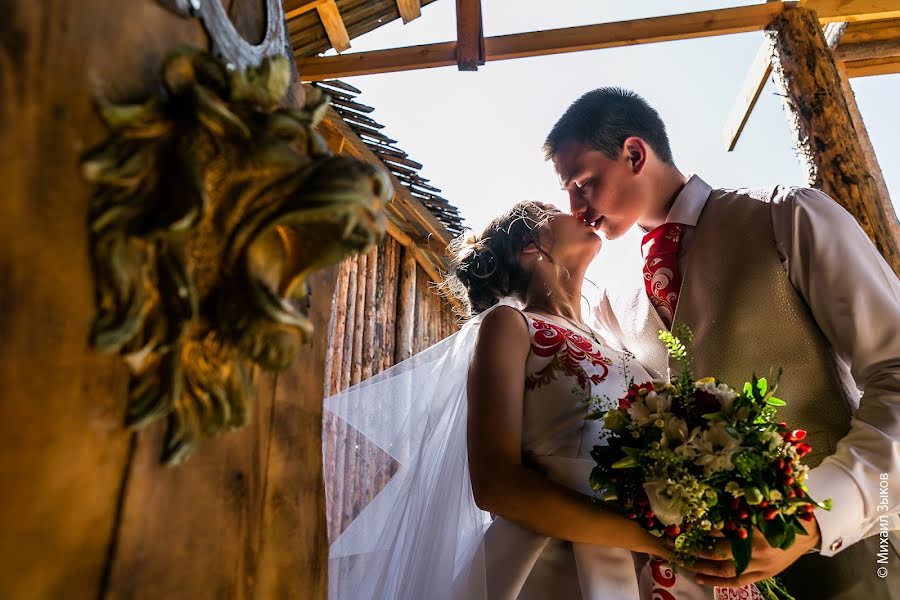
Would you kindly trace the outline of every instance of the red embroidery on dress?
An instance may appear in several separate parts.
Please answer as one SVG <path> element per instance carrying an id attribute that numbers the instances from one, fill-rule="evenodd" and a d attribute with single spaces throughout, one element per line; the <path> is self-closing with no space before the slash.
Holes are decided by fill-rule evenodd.
<path id="1" fill-rule="evenodd" d="M 533 389 L 549 382 L 553 377 L 553 371 L 559 370 L 575 378 L 582 389 L 587 390 L 588 383 L 599 384 L 607 378 L 611 361 L 603 356 L 599 350 L 595 350 L 588 339 L 563 327 L 537 319 L 531 318 L 535 331 L 532 340 L 532 351 L 539 357 L 552 357 L 550 364 L 526 378 L 526 389 Z M 593 366 L 599 367 L 600 372 L 589 375 L 582 366 L 582 362 L 587 362 Z"/>

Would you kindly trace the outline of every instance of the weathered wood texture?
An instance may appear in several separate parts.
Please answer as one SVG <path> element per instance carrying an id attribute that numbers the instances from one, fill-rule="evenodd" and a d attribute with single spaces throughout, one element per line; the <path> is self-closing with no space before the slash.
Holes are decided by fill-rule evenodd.
<path id="1" fill-rule="evenodd" d="M 141 99 L 159 88 L 158 67 L 166 53 L 182 43 L 205 48 L 208 40 L 198 22 L 178 17 L 153 0 L 112 3 L 99 0 L 33 2 L 24 0 L 1 0 L 0 15 L 0 269 L 0 433 L 4 444 L 0 466 L 0 598 L 37 600 L 47 598 L 325 598 L 327 544 L 321 464 L 321 411 L 329 319 L 339 267 L 315 274 L 310 316 L 320 333 L 286 373 L 260 376 L 252 425 L 205 444 L 187 464 L 173 469 L 158 466 L 162 423 L 135 435 L 122 429 L 127 373 L 119 358 L 97 354 L 86 345 L 94 308 L 85 228 L 90 190 L 79 174 L 79 155 L 107 135 L 95 113 L 94 98 Z M 245 36 L 260 36 L 262 2 L 224 2 Z"/>
<path id="2" fill-rule="evenodd" d="M 433 288 L 433 281 L 416 262 L 414 256 L 396 240 L 389 237 L 375 251 L 342 264 L 334 298 L 330 329 L 336 333 L 330 337 L 328 354 L 329 393 L 333 394 L 359 382 L 426 348 L 453 333 L 457 327 L 451 306 Z M 325 464 L 326 489 L 331 501 L 328 517 L 329 536 L 333 540 L 388 481 L 397 466 L 390 457 L 340 421 L 325 415 L 327 455 L 333 458 Z M 343 440 L 340 449 L 334 449 L 334 439 Z M 359 493 L 352 495 L 349 490 L 350 482 Z"/>
<path id="3" fill-rule="evenodd" d="M 847 209 L 858 221 L 896 273 L 900 273 L 900 240 L 897 235 L 897 218 L 889 199 L 881 196 L 866 159 L 865 149 L 855 128 L 853 118 L 841 85 L 841 79 L 815 13 L 802 7 L 784 11 L 766 30 L 774 45 L 773 66 L 776 84 L 784 100 L 799 157 L 807 172 L 808 184 L 825 192 Z"/>
<path id="4" fill-rule="evenodd" d="M 106 135 L 92 104 L 97 95 L 118 99 L 142 96 L 158 85 L 157 67 L 167 51 L 182 43 L 205 45 L 202 27 L 169 13 L 150 0 L 115 3 L 98 0 L 33 2 L 29 0 L 0 1 L 0 225 L 0 423 L 3 451 L 0 455 L 0 599 L 98 598 L 118 510 L 119 493 L 125 481 L 131 434 L 122 429 L 127 374 L 119 359 L 98 354 L 86 346 L 94 309 L 86 230 L 89 188 L 79 174 L 79 154 Z"/>

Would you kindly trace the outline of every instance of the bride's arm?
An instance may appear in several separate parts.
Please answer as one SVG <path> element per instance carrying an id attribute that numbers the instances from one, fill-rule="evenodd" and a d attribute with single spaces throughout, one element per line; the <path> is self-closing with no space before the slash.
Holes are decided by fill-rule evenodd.
<path id="1" fill-rule="evenodd" d="M 521 459 L 521 438 L 525 369 L 530 343 L 529 331 L 521 313 L 512 308 L 500 307 L 484 316 L 468 377 L 468 448 L 471 479 L 475 500 L 481 508 L 534 531 L 557 539 L 622 548 L 668 557 L 670 552 L 666 545 L 632 521 L 594 505 L 589 498 L 556 483 L 523 465 Z"/>

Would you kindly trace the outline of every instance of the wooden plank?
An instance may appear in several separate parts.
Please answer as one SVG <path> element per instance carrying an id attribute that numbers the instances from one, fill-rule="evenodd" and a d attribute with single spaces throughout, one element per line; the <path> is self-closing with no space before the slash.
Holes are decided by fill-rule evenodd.
<path id="1" fill-rule="evenodd" d="M 421 6 L 419 0 L 395 0 L 401 17 L 404 24 L 406 24 L 415 19 L 421 16 Z"/>
<path id="2" fill-rule="evenodd" d="M 763 4 L 568 28 L 485 38 L 485 60 L 489 61 L 689 39 L 761 30 L 785 9 L 796 4 L 791 2 L 768 2 Z M 456 65 L 457 42 L 446 42 L 401 48 L 357 53 L 336 57 L 295 56 L 302 80 L 311 81 L 360 75 Z M 900 14 L 900 3 L 896 0 L 824 0 L 817 2 L 809 0 L 809 4 L 818 7 L 822 24 L 845 20 L 858 21 L 891 18 Z"/>
<path id="3" fill-rule="evenodd" d="M 459 71 L 476 71 L 479 66 L 485 64 L 485 44 L 483 32 L 483 26 L 481 4 L 481 0 L 457 0 L 456 5 L 457 29 L 457 37 L 456 60 Z"/>
<path id="4" fill-rule="evenodd" d="M 738 96 L 732 109 L 725 128 L 725 138 L 727 151 L 733 150 L 768 79 L 772 69 L 771 62 L 771 48 L 768 42 L 764 41 L 760 46 L 742 85 L 742 90 Z"/>
<path id="5" fill-rule="evenodd" d="M 401 259 L 397 307 L 395 353 L 394 360 L 395 364 L 410 357 L 414 351 L 415 306 L 416 302 L 416 258 L 404 247 Z"/>
<path id="6" fill-rule="evenodd" d="M 900 17 L 900 3 L 896 0 L 808 0 L 802 4 L 807 9 L 815 11 L 820 23 L 839 22 L 855 22 L 895 18 Z"/>
<path id="7" fill-rule="evenodd" d="M 850 78 L 894 74 L 900 73 L 900 56 L 894 57 L 876 58 L 856 61 L 852 61 L 845 63 L 848 75 Z"/>
<path id="8" fill-rule="evenodd" d="M 289 21 L 305 13 L 318 9 L 318 7 L 333 1 L 331 0 L 285 0 L 284 3 L 285 21 Z"/>
<path id="9" fill-rule="evenodd" d="M 800 8 L 788 11 L 773 23 L 767 34 L 773 40 L 775 80 L 784 101 L 800 159 L 807 172 L 807 183 L 831 196 L 855 217 L 895 273 L 900 273 L 900 240 L 893 225 L 897 218 L 891 205 L 880 197 L 866 161 L 864 147 L 854 126 L 838 73 L 814 12 Z"/>
<path id="10" fill-rule="evenodd" d="M 143 97 L 158 86 L 158 64 L 168 51 L 181 44 L 203 47 L 208 42 L 200 26 L 176 16 L 149 0 L 115 3 L 91 0 L 76 3 L 12 0 L 3 3 L 0 50 L 0 260 L 0 430 L 3 451 L 0 457 L 0 487 L 3 491 L 0 532 L 0 599 L 100 598 L 110 557 L 133 434 L 122 429 L 128 376 L 120 359 L 96 353 L 87 346 L 94 309 L 94 294 L 87 243 L 86 219 L 91 189 L 77 172 L 81 153 L 107 135 L 97 116 L 93 99 L 100 95 L 115 100 Z"/>
<path id="11" fill-rule="evenodd" d="M 334 0 L 330 0 L 316 6 L 316 9 L 331 45 L 338 52 L 344 52 L 350 48 L 350 38 L 338 9 Z"/>
<path id="12" fill-rule="evenodd" d="M 253 419 L 244 429 L 208 441 L 200 446 L 187 463 L 174 469 L 158 464 L 164 437 L 163 423 L 158 423 L 139 434 L 123 505 L 120 529 L 105 598 L 232 598 L 240 600 L 254 598 L 252 582 L 260 567 L 258 545 L 262 532 L 265 478 L 276 375 L 264 374 L 258 383 Z"/>
<path id="13" fill-rule="evenodd" d="M 898 38 L 887 40 L 876 40 L 865 42 L 861 42 L 850 44 L 842 44 L 837 47 L 833 53 L 835 60 L 843 62 L 877 59 L 900 57 L 900 31 L 898 31 Z"/>
<path id="14" fill-rule="evenodd" d="M 327 595 L 327 543 L 322 464 L 322 400 L 324 393 L 323 377 L 327 351 L 327 336 L 317 335 L 303 350 L 295 363 L 278 376 L 271 422 L 271 440 L 268 451 L 262 530 L 259 543 L 259 569 L 253 582 L 255 598 L 308 598 L 312 600 L 324 600 Z M 313 291 L 309 317 L 321 332 L 327 325 L 339 267 L 335 265 L 312 275 L 310 284 Z"/>
<path id="15" fill-rule="evenodd" d="M 848 44 L 853 44 L 861 42 L 896 39 L 900 33 L 900 19 L 889 19 L 885 20 L 850 23 L 842 38 L 841 43 Z"/>
<path id="16" fill-rule="evenodd" d="M 567 28 L 491 37 L 485 39 L 485 60 L 490 61 L 635 45 L 761 30 L 784 9 L 782 3 L 774 2 L 765 4 Z M 358 75 L 456 65 L 456 41 L 359 53 L 336 57 L 318 57 L 296 56 L 297 64 L 303 80 L 312 81 Z"/>

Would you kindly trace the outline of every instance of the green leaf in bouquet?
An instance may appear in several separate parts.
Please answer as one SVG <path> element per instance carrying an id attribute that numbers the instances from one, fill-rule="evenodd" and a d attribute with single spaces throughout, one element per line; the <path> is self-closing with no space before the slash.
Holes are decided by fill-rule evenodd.
<path id="1" fill-rule="evenodd" d="M 720 412 L 715 412 L 713 413 L 709 413 L 701 415 L 701 418 L 711 421 L 719 420 L 725 417 L 724 413 Z"/>
<path id="2" fill-rule="evenodd" d="M 750 400 L 752 400 L 754 396 L 753 389 L 753 385 L 749 382 L 745 382 L 743 388 L 743 396 Z"/>
<path id="3" fill-rule="evenodd" d="M 755 385 L 757 393 L 757 397 L 760 399 L 764 398 L 767 392 L 768 388 L 768 383 L 765 377 L 756 380 L 756 384 Z"/>
<path id="4" fill-rule="evenodd" d="M 736 575 L 740 575 L 747 567 L 751 559 L 753 530 L 748 528 L 748 535 L 746 539 L 741 539 L 735 535 L 729 538 L 736 570 Z"/>
<path id="5" fill-rule="evenodd" d="M 604 472 L 597 468 L 593 468 L 589 479 L 591 487 L 593 491 L 597 491 L 601 489 L 608 484 L 608 480 Z"/>
<path id="6" fill-rule="evenodd" d="M 818 507 L 828 511 L 832 510 L 832 499 L 830 498 L 823 501 L 813 501 L 811 498 L 810 500 Z"/>
<path id="7" fill-rule="evenodd" d="M 784 406 L 787 404 L 779 398 L 773 396 L 769 396 L 766 401 L 767 405 L 781 407 L 779 406 Z"/>
<path id="8" fill-rule="evenodd" d="M 791 525 L 796 535 L 800 535 L 807 536 L 809 535 L 805 528 L 802 525 L 796 518 L 791 520 Z"/>
<path id="9" fill-rule="evenodd" d="M 784 542 L 788 525 L 780 515 L 771 521 L 764 519 L 760 519 L 758 523 L 758 528 L 763 535 L 770 546 L 774 548 L 780 548 Z"/>
<path id="10" fill-rule="evenodd" d="M 614 488 L 606 487 L 600 494 L 600 499 L 605 502 L 609 502 L 613 501 L 618 500 L 618 494 Z"/>
<path id="11" fill-rule="evenodd" d="M 611 468 L 616 469 L 622 469 L 633 468 L 639 465 L 638 461 L 637 456 L 633 455 L 629 455 L 619 460 L 612 464 Z"/>
<path id="12" fill-rule="evenodd" d="M 789 548 L 794 544 L 796 535 L 796 529 L 792 526 L 785 527 L 784 538 L 779 548 L 783 550 L 787 550 Z"/>

